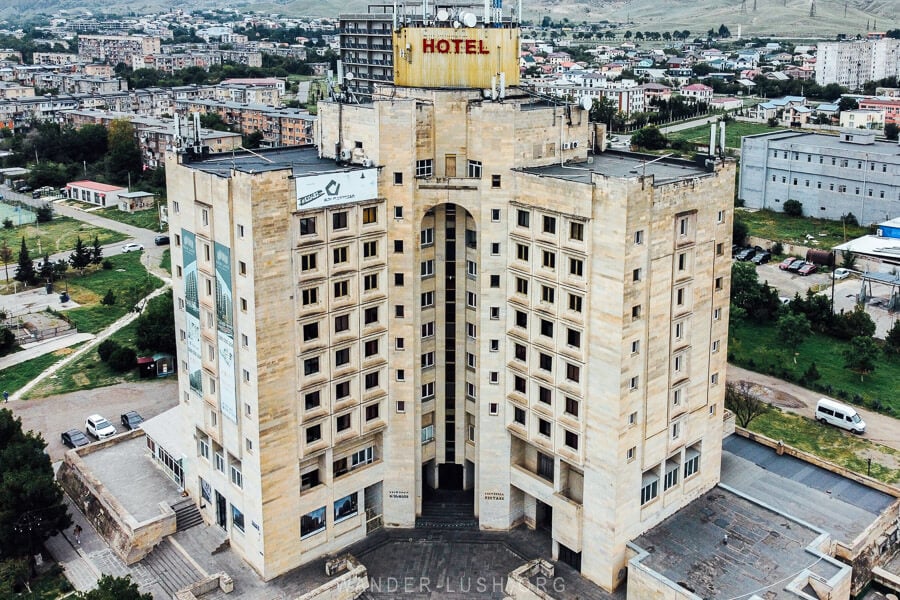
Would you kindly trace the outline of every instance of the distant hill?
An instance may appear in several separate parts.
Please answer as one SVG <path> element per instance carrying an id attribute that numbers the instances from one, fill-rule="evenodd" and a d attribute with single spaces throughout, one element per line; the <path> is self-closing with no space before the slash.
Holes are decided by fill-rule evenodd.
<path id="1" fill-rule="evenodd" d="M 882 31 L 900 28 L 900 0 L 815 0 L 815 17 L 810 17 L 811 0 L 523 0 L 525 18 L 538 22 L 545 16 L 558 20 L 565 18 L 573 23 L 607 21 L 616 23 L 616 29 L 650 31 L 690 30 L 693 34 L 701 34 L 724 23 L 735 36 L 739 26 L 743 37 L 762 36 L 801 37 L 816 36 L 831 37 L 837 33 L 864 34 L 866 29 Z M 0 0 L 0 18 L 12 19 L 67 10 L 75 13 L 86 10 L 94 14 L 143 14 L 178 6 L 193 9 L 226 7 L 295 16 L 335 16 L 342 12 L 364 12 L 369 1 L 364 0 L 194 0 L 188 6 L 165 0 Z M 515 1 L 507 0 L 505 11 L 515 10 Z"/>

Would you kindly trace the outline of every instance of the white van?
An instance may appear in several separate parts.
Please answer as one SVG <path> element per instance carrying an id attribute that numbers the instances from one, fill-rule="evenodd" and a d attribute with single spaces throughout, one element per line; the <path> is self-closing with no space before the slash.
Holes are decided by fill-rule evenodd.
<path id="1" fill-rule="evenodd" d="M 816 407 L 815 416 L 818 421 L 836 426 L 850 431 L 857 434 L 863 434 L 866 428 L 866 424 L 861 418 L 855 409 L 847 405 L 825 398 L 821 398 L 818 402 Z"/>

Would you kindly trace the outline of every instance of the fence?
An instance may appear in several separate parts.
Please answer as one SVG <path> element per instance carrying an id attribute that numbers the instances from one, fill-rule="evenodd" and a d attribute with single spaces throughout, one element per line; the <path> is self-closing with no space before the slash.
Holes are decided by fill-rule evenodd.
<path id="1" fill-rule="evenodd" d="M 17 344 L 32 343 L 51 339 L 65 335 L 77 333 L 77 328 L 69 323 L 53 327 L 42 329 L 35 328 L 33 324 L 27 322 L 21 323 L 16 320 L 7 320 L 0 323 L 4 327 L 8 329 L 14 333 Z"/>

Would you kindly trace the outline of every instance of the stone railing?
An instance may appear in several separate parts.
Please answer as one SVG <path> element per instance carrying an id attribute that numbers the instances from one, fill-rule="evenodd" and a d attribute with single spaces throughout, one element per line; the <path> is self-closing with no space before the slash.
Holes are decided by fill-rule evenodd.
<path id="1" fill-rule="evenodd" d="M 227 574 L 223 572 L 219 572 L 208 576 L 196 582 L 190 586 L 179 591 L 174 594 L 174 600 L 195 600 L 217 589 L 227 594 L 232 592 L 234 586 L 233 579 Z"/>

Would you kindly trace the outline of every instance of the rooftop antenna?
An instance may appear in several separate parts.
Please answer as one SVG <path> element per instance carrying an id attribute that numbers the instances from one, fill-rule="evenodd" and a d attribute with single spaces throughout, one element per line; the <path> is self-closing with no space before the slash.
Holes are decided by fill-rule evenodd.
<path id="1" fill-rule="evenodd" d="M 815 0 L 811 0 L 810 4 L 809 17 L 815 17 Z"/>
<path id="2" fill-rule="evenodd" d="M 522 20 L 522 0 L 518 0 L 517 5 L 517 22 L 521 24 Z"/>
<path id="3" fill-rule="evenodd" d="M 194 142 L 195 146 L 200 147 L 200 112 L 194 112 Z"/>
<path id="4" fill-rule="evenodd" d="M 499 97 L 501 100 L 505 98 L 506 90 L 506 81 L 505 72 L 501 72 L 499 75 Z"/>
<path id="5" fill-rule="evenodd" d="M 746 0 L 742 0 L 740 10 L 741 15 L 746 13 Z"/>
<path id="6" fill-rule="evenodd" d="M 393 30 L 395 31 L 399 30 L 398 29 L 397 3 L 396 0 L 394 0 L 393 4 L 393 8 L 392 21 Z"/>
<path id="7" fill-rule="evenodd" d="M 484 0 L 484 11 L 483 22 L 485 26 L 492 21 L 492 16 L 490 7 L 492 0 Z"/>

